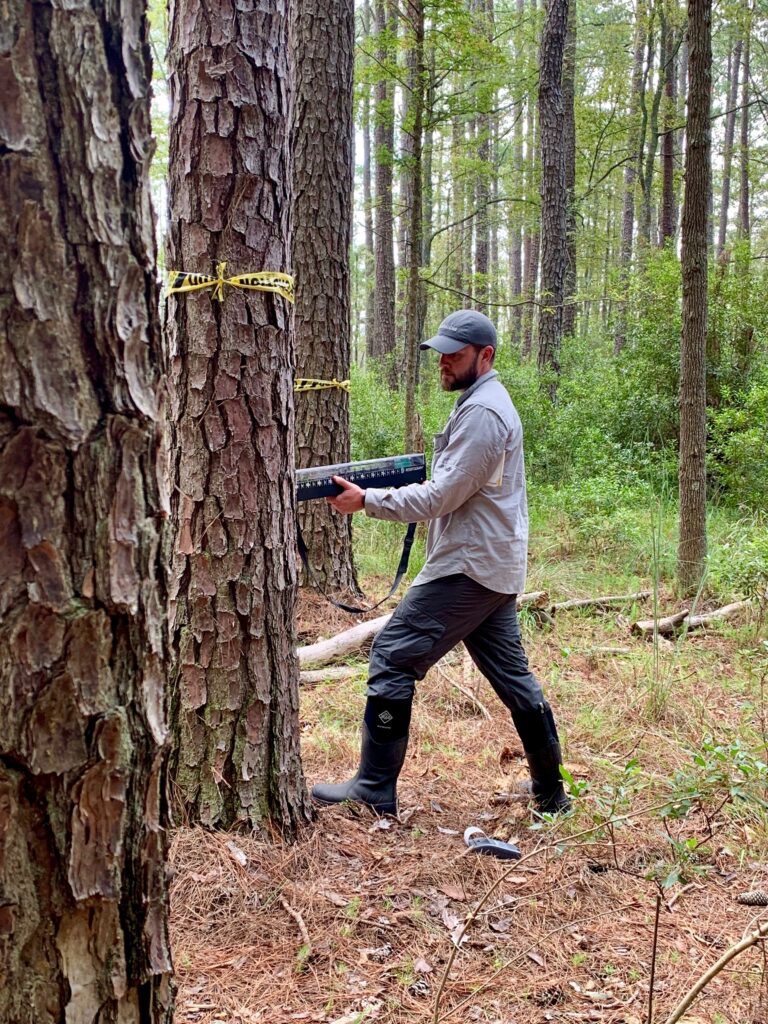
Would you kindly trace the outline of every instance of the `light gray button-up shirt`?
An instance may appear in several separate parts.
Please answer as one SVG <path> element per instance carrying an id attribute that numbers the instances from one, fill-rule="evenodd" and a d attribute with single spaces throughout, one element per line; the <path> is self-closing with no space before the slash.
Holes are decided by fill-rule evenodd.
<path id="1" fill-rule="evenodd" d="M 493 370 L 482 376 L 459 397 L 443 432 L 435 436 L 431 479 L 423 484 L 411 484 L 398 489 L 367 488 L 365 492 L 365 513 L 371 517 L 404 522 L 429 521 L 426 563 L 412 585 L 418 585 L 456 573 L 463 573 L 494 592 L 513 594 L 524 592 L 527 560 L 528 522 L 522 423 L 507 391 Z"/>

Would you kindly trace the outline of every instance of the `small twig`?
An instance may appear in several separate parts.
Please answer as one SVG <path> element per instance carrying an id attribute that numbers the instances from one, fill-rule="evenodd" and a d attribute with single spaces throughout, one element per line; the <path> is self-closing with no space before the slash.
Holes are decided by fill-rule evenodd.
<path id="1" fill-rule="evenodd" d="M 278 896 L 278 901 L 283 908 L 296 922 L 307 950 L 307 955 L 312 954 L 312 945 L 310 937 L 302 917 L 300 913 L 292 908 L 288 903 L 283 896 Z"/>
<path id="2" fill-rule="evenodd" d="M 768 935 L 768 922 L 763 922 L 758 928 L 732 947 L 728 949 L 718 961 L 701 976 L 668 1018 L 664 1024 L 676 1024 L 682 1017 L 698 995 L 714 977 L 722 971 L 727 964 L 739 954 L 757 943 Z"/>
<path id="3" fill-rule="evenodd" d="M 491 720 L 492 716 L 483 703 L 468 689 L 464 687 L 452 679 L 438 664 L 436 667 L 439 675 L 447 682 L 454 687 L 474 705 L 482 714 L 487 720 Z"/>
<path id="4" fill-rule="evenodd" d="M 654 994 L 655 974 L 657 958 L 659 923 L 662 898 L 661 893 L 657 893 L 652 949 L 652 955 L 649 985 L 648 1010 L 647 1024 L 652 1024 L 653 1020 L 653 1002 Z"/>

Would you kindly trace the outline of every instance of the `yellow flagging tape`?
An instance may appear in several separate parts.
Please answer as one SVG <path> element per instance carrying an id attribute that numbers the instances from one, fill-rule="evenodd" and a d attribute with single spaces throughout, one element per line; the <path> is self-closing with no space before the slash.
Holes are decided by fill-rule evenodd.
<path id="1" fill-rule="evenodd" d="M 339 381 L 335 379 L 330 380 L 310 379 L 295 379 L 294 384 L 294 392 L 306 392 L 324 389 L 337 388 L 349 392 L 350 390 L 350 380 Z"/>
<path id="2" fill-rule="evenodd" d="M 276 293 L 282 296 L 290 302 L 294 302 L 294 279 L 290 275 L 275 271 L 265 271 L 242 274 L 225 278 L 226 262 L 217 263 L 217 276 L 171 270 L 169 274 L 168 294 L 197 291 L 209 288 L 214 288 L 212 298 L 222 302 L 224 298 L 224 285 L 251 290 Z"/>

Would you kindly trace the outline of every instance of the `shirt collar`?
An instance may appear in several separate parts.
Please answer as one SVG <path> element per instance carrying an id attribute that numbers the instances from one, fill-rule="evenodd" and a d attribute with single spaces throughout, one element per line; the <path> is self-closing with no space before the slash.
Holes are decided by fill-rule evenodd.
<path id="1" fill-rule="evenodd" d="M 470 387 L 466 389 L 458 399 L 455 405 L 458 407 L 478 389 L 481 385 L 487 381 L 498 377 L 498 371 L 491 369 L 485 374 L 478 378 Z"/>

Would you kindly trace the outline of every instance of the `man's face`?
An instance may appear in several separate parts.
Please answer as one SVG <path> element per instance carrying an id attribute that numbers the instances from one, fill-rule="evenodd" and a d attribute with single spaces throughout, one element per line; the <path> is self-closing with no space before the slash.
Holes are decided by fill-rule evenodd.
<path id="1" fill-rule="evenodd" d="M 466 390 L 484 373 L 488 371 L 485 365 L 490 348 L 482 349 L 472 344 L 468 344 L 457 352 L 452 354 L 441 354 L 439 362 L 441 385 L 442 389 L 446 391 Z"/>

